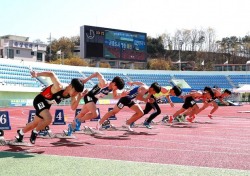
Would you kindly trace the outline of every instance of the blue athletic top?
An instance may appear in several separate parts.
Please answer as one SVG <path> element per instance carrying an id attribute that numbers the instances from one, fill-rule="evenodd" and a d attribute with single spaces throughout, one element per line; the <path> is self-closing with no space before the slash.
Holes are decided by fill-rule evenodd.
<path id="1" fill-rule="evenodd" d="M 136 98 L 136 97 L 138 94 L 138 90 L 140 86 L 136 87 L 129 91 L 128 95 L 126 95 L 132 99 Z"/>

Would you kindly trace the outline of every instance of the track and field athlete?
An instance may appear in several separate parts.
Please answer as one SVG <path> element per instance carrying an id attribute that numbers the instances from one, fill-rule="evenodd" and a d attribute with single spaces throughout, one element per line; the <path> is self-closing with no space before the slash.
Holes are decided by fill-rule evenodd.
<path id="1" fill-rule="evenodd" d="M 38 77 L 42 76 L 51 78 L 52 84 L 42 90 L 42 92 L 40 93 L 34 98 L 33 105 L 36 111 L 36 114 L 33 121 L 27 124 L 23 129 L 18 129 L 16 139 L 19 143 L 23 141 L 24 134 L 31 130 L 32 130 L 30 138 L 30 142 L 33 144 L 35 143 L 38 133 L 40 130 L 44 130 L 46 126 L 50 125 L 52 121 L 52 116 L 49 110 L 50 110 L 52 104 L 58 104 L 63 100 L 69 98 L 71 98 L 71 109 L 74 110 L 76 109 L 81 99 L 83 94 L 82 93 L 84 88 L 84 84 L 78 79 L 72 79 L 70 84 L 65 87 L 64 88 L 62 84 L 54 73 L 54 72 L 47 71 L 41 72 L 31 71 L 31 76 L 34 77 Z"/>
<path id="2" fill-rule="evenodd" d="M 68 125 L 68 129 L 67 134 L 69 137 L 75 130 L 79 130 L 81 122 L 92 119 L 98 117 L 99 113 L 98 115 L 96 104 L 99 98 L 103 98 L 111 92 L 113 93 L 113 97 L 114 99 L 118 99 L 127 94 L 126 90 L 119 94 L 118 91 L 123 89 L 125 84 L 123 79 L 121 77 L 117 76 L 111 81 L 106 81 L 106 80 L 101 73 L 97 72 L 95 72 L 87 78 L 81 80 L 85 83 L 91 79 L 97 77 L 99 82 L 83 97 L 85 103 L 82 108 L 79 114 L 77 115 L 72 123 Z"/>
<path id="3" fill-rule="evenodd" d="M 133 131 L 130 127 L 130 125 L 144 115 L 143 111 L 141 107 L 135 100 L 137 100 L 147 102 L 152 102 L 154 101 L 150 98 L 152 94 L 159 93 L 161 90 L 161 86 L 156 82 L 152 84 L 151 85 L 150 87 L 141 82 L 136 82 L 136 85 L 140 85 L 133 88 L 133 89 L 129 91 L 127 95 L 119 99 L 118 103 L 115 105 L 113 109 L 105 114 L 100 120 L 97 125 L 97 129 L 100 129 L 100 127 L 104 122 L 106 120 L 110 117 L 116 114 L 122 109 L 126 106 L 135 112 L 126 122 L 122 127 L 128 130 L 129 131 Z"/>

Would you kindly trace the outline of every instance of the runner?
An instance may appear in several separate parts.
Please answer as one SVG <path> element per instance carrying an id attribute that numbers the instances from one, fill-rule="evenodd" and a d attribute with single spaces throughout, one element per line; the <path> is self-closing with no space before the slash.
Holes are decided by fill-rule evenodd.
<path id="1" fill-rule="evenodd" d="M 174 116 L 169 116 L 168 122 L 171 123 L 172 123 L 175 118 L 178 117 L 176 120 L 179 121 L 184 121 L 185 116 L 188 115 L 191 117 L 193 117 L 199 110 L 199 106 L 197 105 L 195 100 L 200 100 L 207 101 L 214 97 L 214 94 L 211 88 L 209 87 L 205 87 L 206 90 L 202 92 L 200 91 L 194 91 L 189 93 L 189 94 L 182 96 L 180 96 L 184 99 L 185 99 L 184 103 L 181 109 L 177 110 L 173 115 Z M 189 114 L 184 114 L 180 120 L 179 115 L 185 112 L 186 110 L 188 113 Z M 189 120 L 188 118 L 187 120 Z"/>
<path id="2" fill-rule="evenodd" d="M 209 118 L 212 119 L 212 115 L 218 108 L 219 107 L 216 101 L 215 100 L 217 99 L 223 104 L 227 106 L 229 105 L 229 103 L 225 101 L 224 102 L 224 98 L 226 98 L 230 96 L 231 95 L 231 91 L 230 91 L 227 89 L 226 89 L 223 91 L 222 92 L 220 88 L 213 88 L 212 90 L 214 94 L 214 96 L 211 100 L 203 102 L 203 105 L 199 110 L 197 114 L 204 110 L 205 109 L 210 106 L 213 106 L 213 108 L 208 115 Z"/>
<path id="3" fill-rule="evenodd" d="M 78 79 L 72 79 L 70 84 L 68 85 L 64 88 L 62 84 L 57 77 L 53 72 L 47 71 L 41 72 L 31 71 L 31 76 L 36 78 L 42 76 L 51 78 L 52 84 L 42 90 L 42 92 L 40 93 L 34 98 L 33 105 L 36 111 L 36 114 L 33 121 L 29 123 L 22 129 L 17 130 L 17 134 L 16 139 L 19 143 L 23 141 L 24 133 L 28 132 L 28 131 L 32 130 L 30 138 L 30 142 L 33 144 L 35 143 L 37 135 L 40 130 L 44 130 L 46 126 L 50 125 L 52 121 L 52 116 L 49 110 L 52 104 L 58 104 L 63 100 L 69 98 L 71 98 L 71 109 L 74 110 L 76 109 L 81 99 L 83 94 L 84 84 Z"/>
<path id="4" fill-rule="evenodd" d="M 99 98 L 102 98 L 107 95 L 111 92 L 113 93 L 113 98 L 116 99 L 121 98 L 121 97 L 126 95 L 127 93 L 128 92 L 124 91 L 120 94 L 117 93 L 117 90 L 121 90 L 123 89 L 125 84 L 123 79 L 121 77 L 117 76 L 110 82 L 111 81 L 106 81 L 102 74 L 98 72 L 95 72 L 87 78 L 81 80 L 85 83 L 91 79 L 97 77 L 99 82 L 84 96 L 84 101 L 85 103 L 82 108 L 80 113 L 76 116 L 74 121 L 70 124 L 69 123 L 68 128 L 67 135 L 70 136 L 72 135 L 73 131 L 81 129 L 80 128 L 81 122 L 92 119 L 98 117 L 97 108 L 96 109 L 96 104 Z"/>
<path id="5" fill-rule="evenodd" d="M 143 111 L 139 104 L 135 101 L 135 99 L 146 102 L 148 102 L 152 103 L 153 101 L 154 100 L 150 98 L 152 94 L 159 93 L 161 90 L 161 86 L 157 83 L 156 82 L 154 83 L 149 87 L 143 83 L 141 82 L 129 82 L 128 84 L 131 86 L 135 85 L 139 85 L 129 91 L 128 95 L 121 98 L 111 111 L 107 112 L 100 120 L 97 124 L 97 129 L 100 129 L 105 120 L 106 120 L 110 117 L 116 114 L 125 106 L 127 106 L 135 112 L 126 122 L 126 124 L 122 126 L 124 128 L 128 130 L 129 131 L 133 131 L 130 127 L 130 125 L 144 115 Z"/>
<path id="6" fill-rule="evenodd" d="M 161 115 L 161 110 L 158 104 L 158 102 L 162 97 L 166 97 L 167 100 L 171 106 L 172 107 L 174 107 L 174 103 L 171 100 L 170 96 L 177 96 L 181 95 L 182 91 L 180 87 L 176 86 L 173 86 L 172 88 L 168 90 L 162 87 L 161 90 L 161 92 L 153 95 L 151 95 L 151 97 L 154 101 L 153 103 L 147 102 L 144 111 L 143 109 L 144 115 L 149 113 L 153 108 L 154 110 L 154 112 L 144 121 L 143 125 L 147 127 L 147 128 L 151 128 L 150 124 L 154 118 L 156 118 L 160 113 Z"/>

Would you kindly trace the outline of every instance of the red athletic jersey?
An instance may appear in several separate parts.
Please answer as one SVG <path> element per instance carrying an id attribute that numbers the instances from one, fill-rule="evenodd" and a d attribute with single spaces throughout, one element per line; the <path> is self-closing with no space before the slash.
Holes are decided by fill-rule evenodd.
<path id="1" fill-rule="evenodd" d="M 51 89 L 53 85 L 53 84 L 49 86 L 44 89 L 41 93 L 41 95 L 47 99 L 49 99 L 49 100 L 53 98 L 53 93 L 52 95 Z"/>
<path id="2" fill-rule="evenodd" d="M 53 94 L 51 91 L 51 89 L 53 85 L 51 85 L 47 87 L 40 93 L 49 103 L 50 104 L 52 104 L 52 100 L 54 103 L 54 101 L 58 104 L 63 100 L 68 98 L 71 96 L 69 95 L 63 96 L 64 89 L 59 91 L 60 92 L 57 92 Z"/>

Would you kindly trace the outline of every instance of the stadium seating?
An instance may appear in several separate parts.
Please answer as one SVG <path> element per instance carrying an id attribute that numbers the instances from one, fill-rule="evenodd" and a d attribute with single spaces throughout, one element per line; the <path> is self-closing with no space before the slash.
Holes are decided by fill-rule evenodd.
<path id="1" fill-rule="evenodd" d="M 52 68 L 47 68 L 33 67 L 34 70 L 39 71 L 53 71 L 57 76 L 62 83 L 69 84 L 71 81 L 71 79 L 76 78 L 82 78 L 83 76 L 79 71 L 75 70 L 67 70 Z M 86 89 L 87 88 L 92 87 L 92 84 L 89 82 L 85 84 Z"/>
<path id="2" fill-rule="evenodd" d="M 202 89 L 206 86 L 217 86 L 221 88 L 225 88 L 232 89 L 237 87 L 242 84 L 250 83 L 250 75 L 245 74 L 236 74 L 228 75 L 227 71 L 227 75 L 205 74 L 195 74 L 195 72 L 188 72 L 188 74 L 177 74 L 180 72 L 162 71 L 160 72 L 156 71 L 134 70 L 112 69 L 98 68 L 80 67 L 76 69 L 74 68 L 71 69 L 67 66 L 54 65 L 49 67 L 42 67 L 36 64 L 36 66 L 32 68 L 37 71 L 54 71 L 62 83 L 70 83 L 72 78 L 84 78 L 90 76 L 93 72 L 98 71 L 103 74 L 105 79 L 111 81 L 115 76 L 119 76 L 123 78 L 125 82 L 132 81 L 139 81 L 144 83 L 149 86 L 154 82 L 158 82 L 161 86 L 171 86 L 174 84 L 170 81 L 173 79 L 181 79 L 185 80 L 192 89 Z M 8 64 L 4 62 L 0 62 L 0 82 L 1 82 L 7 85 L 29 87 L 43 87 L 36 79 L 30 77 L 30 71 L 28 66 L 15 64 Z M 97 78 L 94 78 L 85 84 L 85 87 L 89 89 L 99 82 Z M 130 88 L 127 84 L 125 88 Z"/>
<path id="3" fill-rule="evenodd" d="M 229 75 L 230 80 L 231 80 L 236 87 L 239 87 L 239 84 L 250 84 L 250 75 L 244 74 L 246 75 Z"/>
<path id="4" fill-rule="evenodd" d="M 192 89 L 202 89 L 206 86 L 210 86 L 211 87 L 216 86 L 222 88 L 232 89 L 233 87 L 233 86 L 228 80 L 225 75 L 179 75 L 177 74 L 173 76 L 175 77 L 173 78 L 178 79 L 183 79 L 189 84 Z"/>
<path id="5" fill-rule="evenodd" d="M 37 79 L 31 78 L 29 68 L 25 66 L 13 65 L 5 64 L 1 63 L 0 66 L 0 78 L 3 84 L 5 84 L 15 86 L 34 87 L 40 87 L 41 85 L 40 83 L 35 80 Z"/>
<path id="6" fill-rule="evenodd" d="M 171 86 L 170 82 L 171 80 L 171 76 L 167 74 L 140 74 L 134 73 L 130 73 L 126 75 L 132 80 L 130 81 L 139 81 L 144 83 L 149 86 L 154 82 L 158 82 L 161 86 Z"/>

